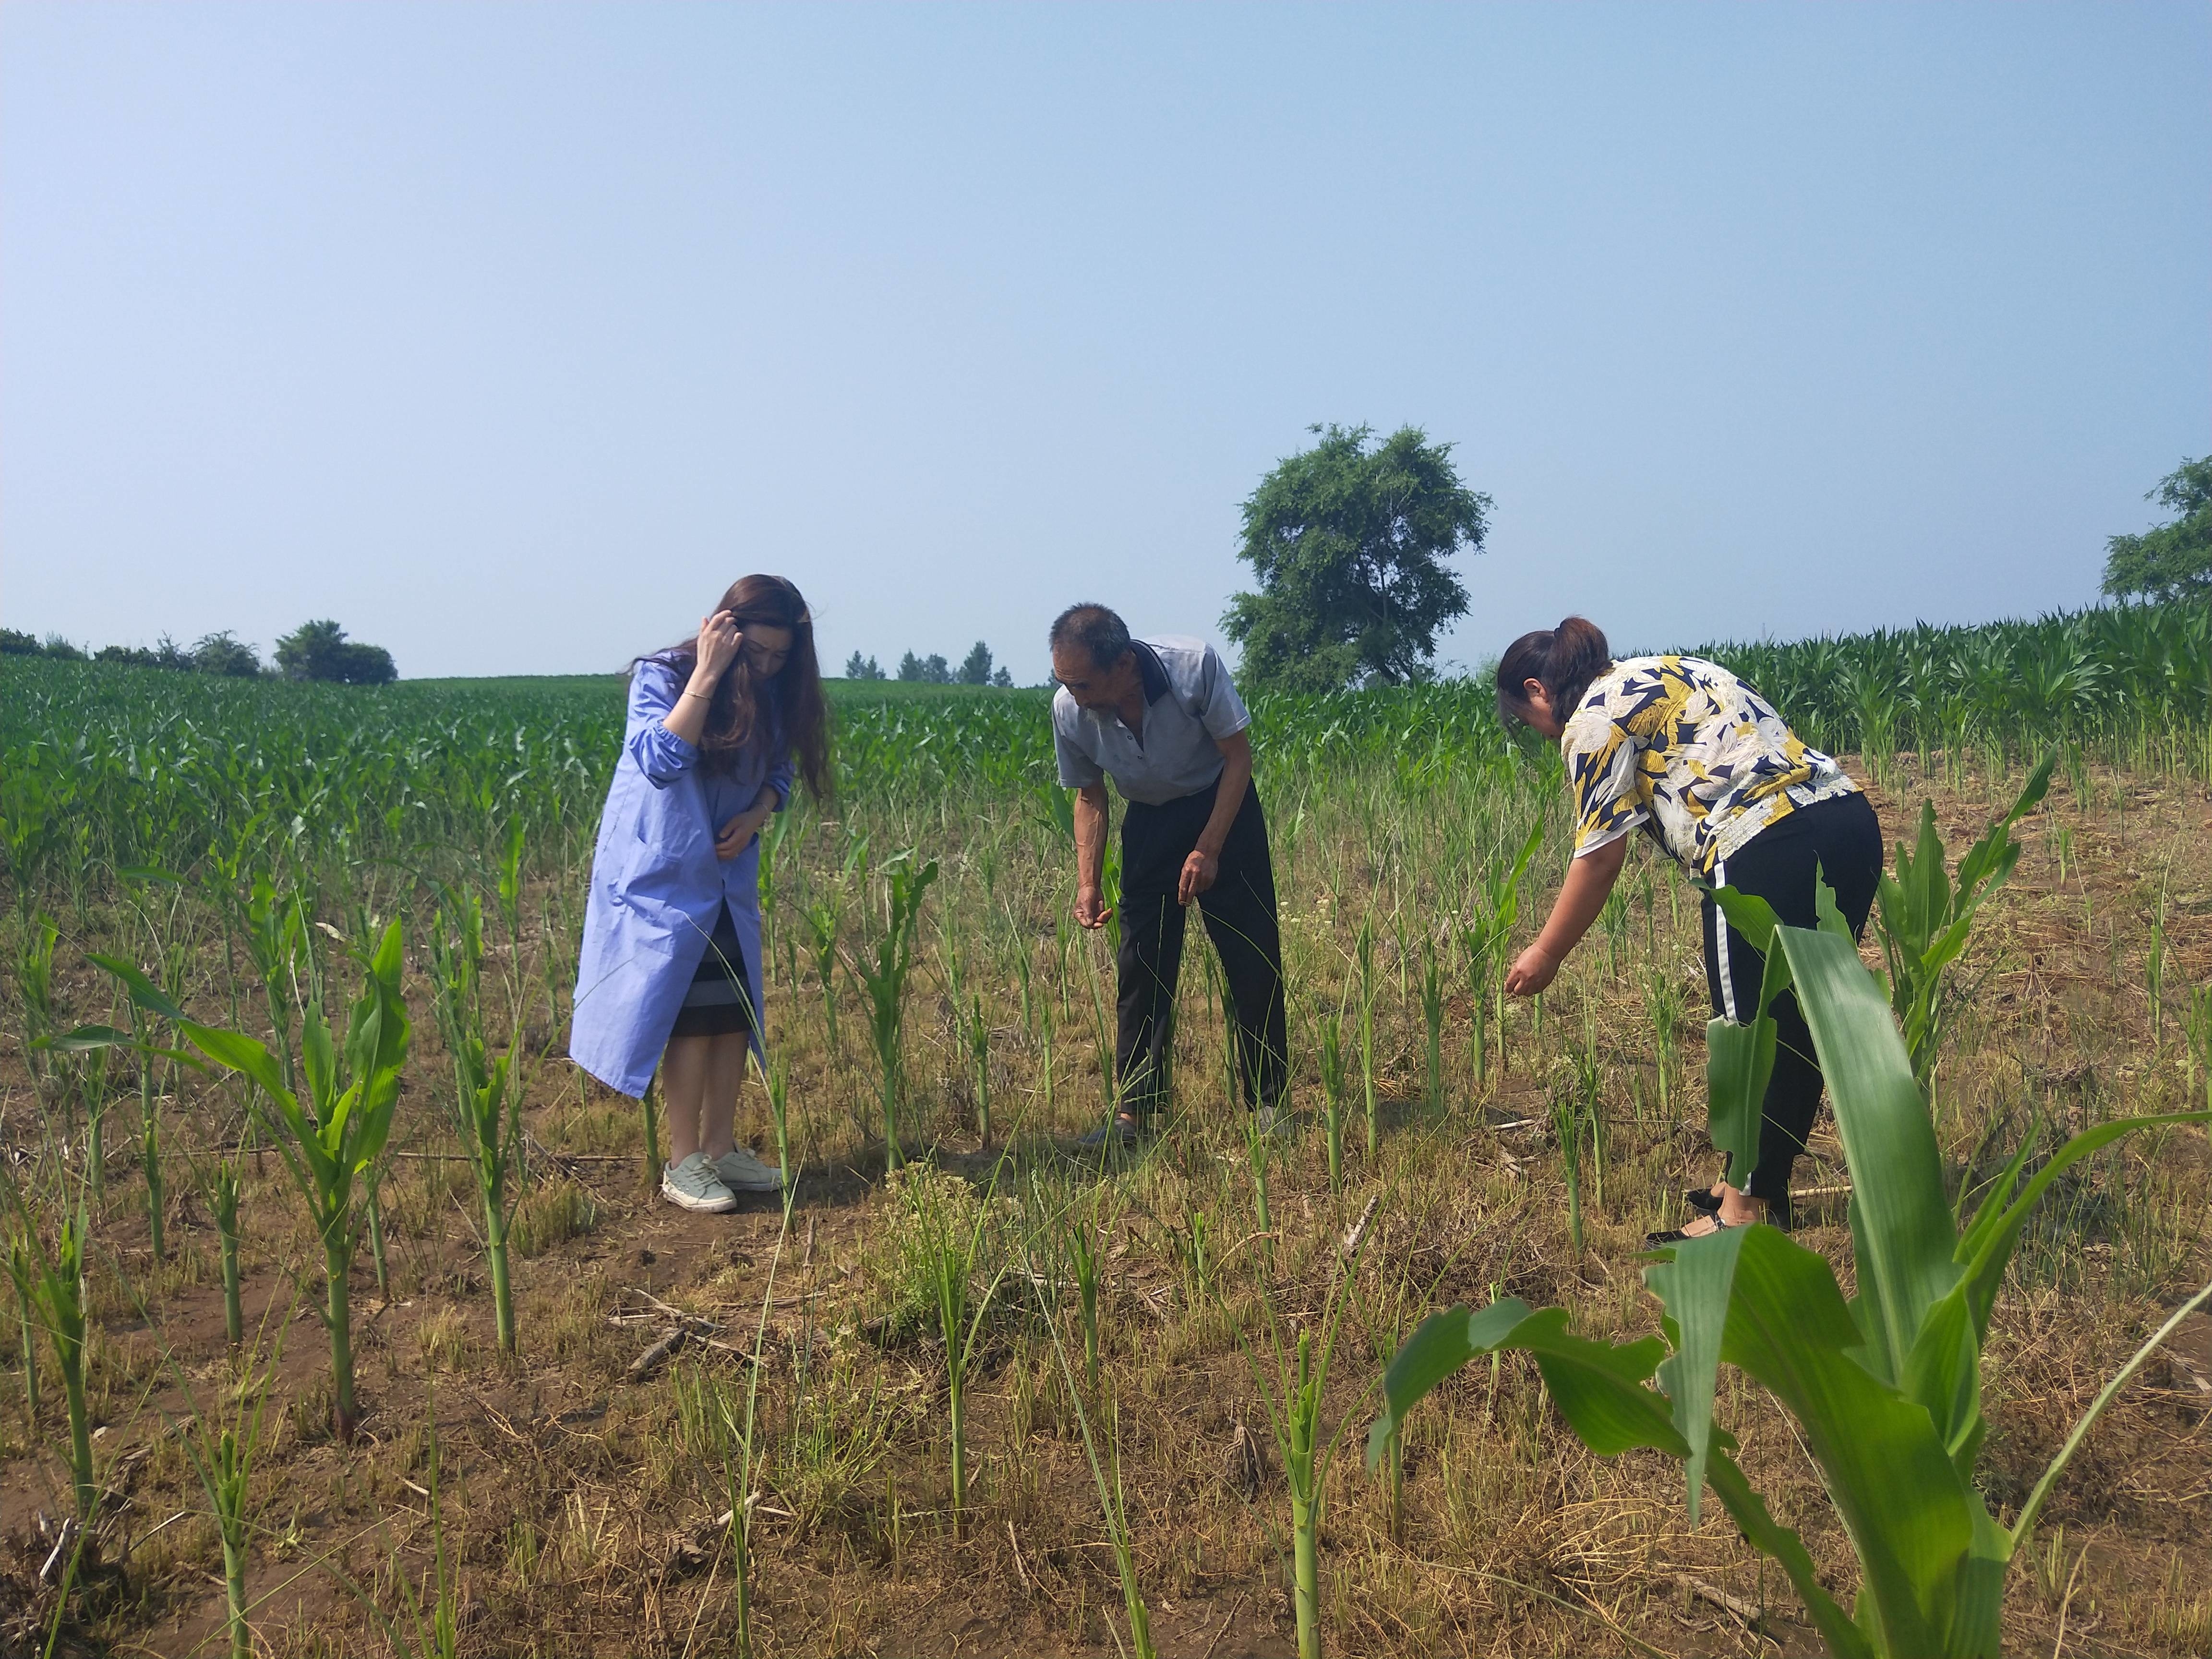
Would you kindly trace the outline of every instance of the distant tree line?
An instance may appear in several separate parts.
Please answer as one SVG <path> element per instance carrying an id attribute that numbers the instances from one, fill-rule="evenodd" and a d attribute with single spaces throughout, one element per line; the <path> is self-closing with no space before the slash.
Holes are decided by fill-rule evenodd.
<path id="1" fill-rule="evenodd" d="M 291 679 L 352 684 L 385 684 L 397 678 L 394 661 L 386 648 L 347 640 L 344 629 L 333 620 L 310 621 L 276 641 L 274 663 L 264 667 L 255 647 L 223 630 L 206 635 L 186 647 L 165 634 L 153 647 L 109 645 L 89 653 L 55 632 L 41 640 L 26 632 L 0 628 L 0 653 L 204 673 L 233 678 L 253 678 L 266 674 Z"/>
<path id="2" fill-rule="evenodd" d="M 894 676 L 887 675 L 874 657 L 854 651 L 847 662 L 844 676 L 848 680 L 882 681 L 893 678 L 902 682 L 924 684 L 988 685 L 1010 689 L 1014 684 L 1011 673 L 1004 665 L 994 667 L 993 654 L 986 643 L 979 639 L 956 670 L 941 653 L 920 658 L 909 649 L 903 654 Z"/>

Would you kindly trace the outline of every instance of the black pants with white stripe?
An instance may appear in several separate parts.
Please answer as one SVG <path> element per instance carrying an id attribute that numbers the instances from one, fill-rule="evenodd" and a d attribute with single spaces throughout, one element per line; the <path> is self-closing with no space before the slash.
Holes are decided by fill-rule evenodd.
<path id="1" fill-rule="evenodd" d="M 1815 870 L 1826 880 L 1855 935 L 1862 934 L 1872 907 L 1884 853 L 1876 812 L 1863 793 L 1853 793 L 1796 811 L 1763 830 L 1715 868 L 1712 883 L 1765 898 L 1784 925 L 1809 928 L 1815 927 Z M 1824 1085 L 1808 1029 L 1793 991 L 1778 997 L 1771 1008 L 1778 1027 L 1777 1058 L 1765 1098 L 1757 1164 L 1744 1190 L 1785 1211 L 1791 1170 L 1814 1121 Z M 1732 928 L 1721 927 L 1716 905 L 1709 897 L 1702 904 L 1705 960 L 1713 1012 L 1733 1019 L 1747 1018 L 1756 1006 L 1764 969 L 1764 957 Z"/>
<path id="2" fill-rule="evenodd" d="M 1166 1104 L 1173 1040 L 1173 1011 L 1183 951 L 1188 913 L 1176 897 L 1180 873 L 1213 810 L 1218 785 L 1163 805 L 1129 804 L 1123 822 L 1116 1063 L 1122 1109 L 1142 1118 Z M 1275 890 L 1264 817 L 1255 787 L 1249 786 L 1221 850 L 1216 882 L 1196 902 L 1219 958 L 1233 1018 L 1238 1070 L 1247 1106 L 1273 1103 L 1287 1083 L 1287 1021 Z"/>

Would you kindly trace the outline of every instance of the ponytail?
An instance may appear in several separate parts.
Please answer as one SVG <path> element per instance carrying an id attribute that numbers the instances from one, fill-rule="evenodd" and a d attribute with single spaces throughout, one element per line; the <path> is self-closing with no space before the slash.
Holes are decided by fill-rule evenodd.
<path id="1" fill-rule="evenodd" d="M 1516 640 L 1501 657 L 1495 678 L 1500 717 L 1511 723 L 1526 706 L 1524 683 L 1533 678 L 1541 685 L 1560 721 L 1565 722 L 1592 683 L 1613 665 L 1606 635 L 1594 623 L 1578 616 L 1570 616 L 1552 630 L 1533 630 Z"/>

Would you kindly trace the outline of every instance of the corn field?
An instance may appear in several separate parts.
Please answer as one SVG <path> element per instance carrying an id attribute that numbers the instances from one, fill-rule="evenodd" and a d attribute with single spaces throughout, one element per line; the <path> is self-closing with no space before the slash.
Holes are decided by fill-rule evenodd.
<path id="1" fill-rule="evenodd" d="M 623 707 L 616 678 L 318 687 L 11 658 L 0 665 L 0 1121 L 13 1328 L 0 1369 L 0 1651 L 304 1654 L 1914 1652 L 2212 1653 L 2212 1322 L 2188 1303 L 2212 1271 L 2212 611 L 2177 605 L 1789 643 L 1707 647 L 1869 786 L 1893 844 L 1920 830 L 1920 891 L 2008 811 L 2039 760 L 2053 763 L 2002 876 L 1959 908 L 1960 952 L 1870 929 L 1861 960 L 1911 984 L 1912 1048 L 1833 941 L 1790 940 L 1790 958 L 1832 976 L 1893 1128 L 1929 1137 L 1893 1178 L 1862 1154 L 1856 1094 L 1799 1166 L 1798 1228 L 1746 1249 L 1739 1279 L 1786 1271 L 1841 1310 L 1886 1246 L 1850 1206 L 1908 1176 L 1947 1253 L 1986 1244 L 2016 1192 L 2034 1196 L 1958 1294 L 1982 1322 L 1926 1416 L 1950 1437 L 1943 1502 L 2020 1537 L 1956 1581 L 1997 1598 L 1984 1626 L 1945 1613 L 1822 1455 L 1822 1431 L 1673 1263 L 1646 1285 L 1643 1233 L 1681 1221 L 1681 1189 L 1711 1179 L 1697 892 L 1642 848 L 1559 981 L 1532 1004 L 1499 988 L 1562 875 L 1566 800 L 1555 752 L 1504 729 L 1480 683 L 1249 701 L 1285 924 L 1297 1133 L 1250 1133 L 1198 930 L 1180 993 L 1172 1121 L 1155 1142 L 1101 1163 L 1069 1149 L 1111 1106 L 1114 963 L 1074 922 L 1066 797 L 1054 787 L 1046 694 L 832 685 L 838 796 L 775 819 L 762 848 L 769 1066 L 740 1102 L 740 1136 L 787 1169 L 787 1188 L 728 1218 L 681 1215 L 650 1197 L 647 1121 L 563 1057 L 586 878 Z M 1880 1372 L 1829 1323 L 1784 1352 Z M 1589 1389 L 1618 1389 L 1642 1439 L 1591 1430 Z M 1443 1355 L 1415 1389 L 1394 1355 Z"/>

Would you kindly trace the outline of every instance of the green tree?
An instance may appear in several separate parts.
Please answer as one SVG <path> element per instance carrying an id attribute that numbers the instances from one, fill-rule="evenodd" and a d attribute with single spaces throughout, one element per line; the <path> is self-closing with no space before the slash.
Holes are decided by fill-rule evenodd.
<path id="1" fill-rule="evenodd" d="M 2145 496 L 2179 515 L 2175 520 L 2144 533 L 2110 536 L 2102 591 L 2112 597 L 2140 595 L 2160 600 L 2212 594 L 2212 455 L 2192 461 L 2187 459 Z"/>
<path id="2" fill-rule="evenodd" d="M 276 653 L 278 668 L 290 678 L 354 684 L 385 684 L 396 678 L 396 667 L 386 648 L 348 641 L 344 630 L 335 620 L 310 621 L 277 641 Z"/>
<path id="3" fill-rule="evenodd" d="M 887 677 L 872 654 L 865 658 L 856 649 L 849 658 L 845 667 L 844 678 L 854 681 L 882 681 Z"/>
<path id="4" fill-rule="evenodd" d="M 1243 648 L 1239 678 L 1255 690 L 1322 691 L 1361 684 L 1395 684 L 1428 678 L 1438 628 L 1468 610 L 1467 591 L 1445 562 L 1463 548 L 1482 550 L 1491 498 L 1463 486 L 1449 459 L 1451 445 L 1430 443 L 1421 429 L 1407 426 L 1376 445 L 1370 428 L 1311 427 L 1318 443 L 1279 463 L 1243 506 L 1243 540 L 1238 556 L 1252 566 L 1259 591 L 1237 594 L 1222 620 L 1225 634 Z"/>
<path id="5" fill-rule="evenodd" d="M 259 675 L 262 668 L 257 653 L 252 646 L 236 640 L 228 629 L 204 636 L 191 647 L 192 664 L 198 672 L 227 677 L 250 678 Z"/>
<path id="6" fill-rule="evenodd" d="M 895 676 L 900 682 L 918 683 L 925 680 L 925 664 L 909 649 L 902 655 Z"/>
<path id="7" fill-rule="evenodd" d="M 957 678 L 960 684 L 973 685 L 987 685 L 993 683 L 993 655 L 986 643 L 979 640 L 967 654 L 957 672 Z"/>

